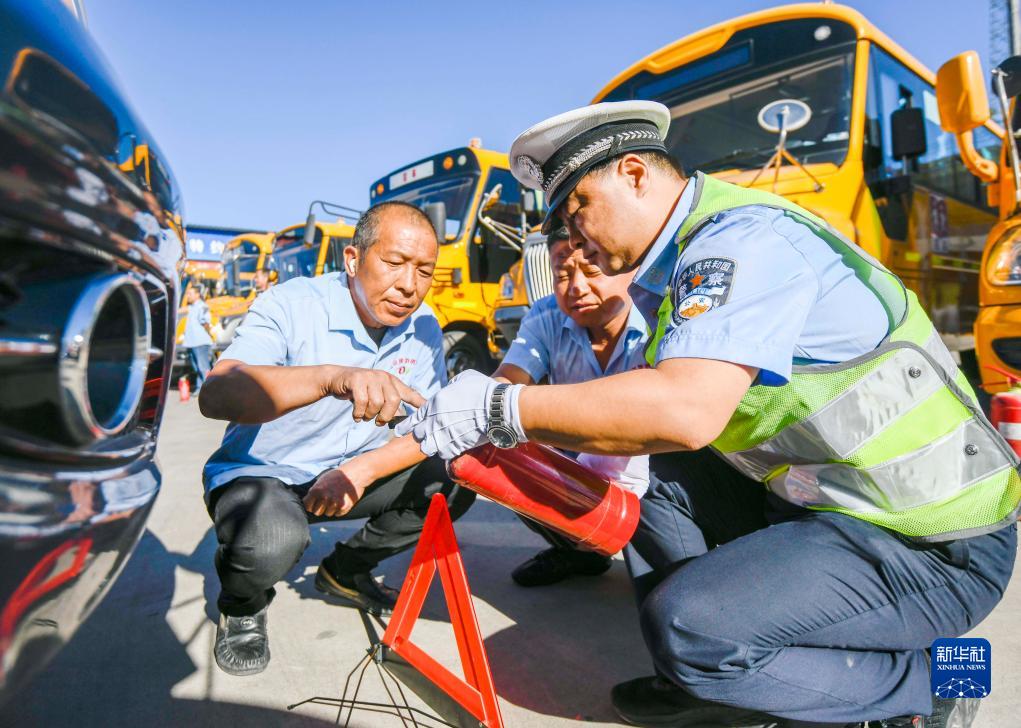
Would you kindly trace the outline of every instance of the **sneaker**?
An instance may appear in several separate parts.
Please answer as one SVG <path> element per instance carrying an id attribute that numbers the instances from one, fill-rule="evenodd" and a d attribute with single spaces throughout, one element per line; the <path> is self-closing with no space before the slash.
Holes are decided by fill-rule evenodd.
<path id="1" fill-rule="evenodd" d="M 214 648 L 215 663 L 226 673 L 236 676 L 245 676 L 263 672 L 270 661 L 267 626 L 267 607 L 253 615 L 235 617 L 221 614 L 217 626 Z"/>
<path id="2" fill-rule="evenodd" d="M 371 572 L 352 574 L 332 574 L 324 562 L 318 568 L 315 579 L 315 587 L 321 592 L 335 596 L 352 605 L 373 614 L 381 616 L 390 614 L 395 606 L 399 595 L 398 591 L 373 578 Z"/>
<path id="3" fill-rule="evenodd" d="M 678 686 L 657 676 L 651 676 L 636 679 L 614 686 L 611 693 L 611 701 L 618 716 L 629 724 L 640 726 L 704 727 L 713 726 L 729 726 L 747 728 L 777 728 L 785 724 L 782 720 L 753 710 L 737 708 L 700 699 L 688 693 Z"/>
<path id="4" fill-rule="evenodd" d="M 518 566 L 512 573 L 512 579 L 521 586 L 529 587 L 550 585 L 576 575 L 593 576 L 602 574 L 610 568 L 612 560 L 608 557 L 592 552 L 574 549 L 563 549 L 554 547 L 541 552 L 531 559 Z"/>

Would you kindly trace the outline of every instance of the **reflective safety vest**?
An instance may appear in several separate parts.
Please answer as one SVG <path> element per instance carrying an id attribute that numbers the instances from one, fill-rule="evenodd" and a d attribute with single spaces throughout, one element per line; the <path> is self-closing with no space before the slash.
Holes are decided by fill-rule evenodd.
<path id="1" fill-rule="evenodd" d="M 843 363 L 794 366 L 789 383 L 779 387 L 752 385 L 712 448 L 743 474 L 764 484 L 776 495 L 799 506 L 853 516 L 920 541 L 942 541 L 993 532 L 1015 520 L 1021 507 L 1021 479 L 1018 458 L 981 412 L 972 389 L 915 296 L 879 262 L 812 213 L 777 195 L 732 185 L 698 173 L 690 183 L 696 185 L 693 207 L 675 237 L 680 250 L 720 212 L 754 204 L 779 209 L 830 246 L 883 306 L 889 319 L 889 333 L 873 351 Z M 657 329 L 647 353 L 650 365 L 673 314 L 672 290 L 659 307 Z"/>

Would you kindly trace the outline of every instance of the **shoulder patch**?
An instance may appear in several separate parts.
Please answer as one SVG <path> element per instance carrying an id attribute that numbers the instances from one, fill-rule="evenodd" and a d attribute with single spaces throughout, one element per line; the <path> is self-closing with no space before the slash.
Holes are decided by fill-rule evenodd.
<path id="1" fill-rule="evenodd" d="M 715 257 L 700 260 L 687 266 L 676 278 L 672 287 L 673 323 L 677 325 L 726 303 L 732 286 L 736 263 L 732 259 Z"/>

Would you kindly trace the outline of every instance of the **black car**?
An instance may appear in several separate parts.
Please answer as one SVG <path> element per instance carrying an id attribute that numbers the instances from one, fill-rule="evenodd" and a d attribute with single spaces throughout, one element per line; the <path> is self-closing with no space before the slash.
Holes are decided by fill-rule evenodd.
<path id="1" fill-rule="evenodd" d="M 180 192 L 154 141 L 129 106 L 84 25 L 76 0 L 0 0 L 0 449 L 0 701 L 6 700 L 69 639 L 111 585 L 140 537 L 162 480 L 154 453 L 173 358 L 178 266 L 183 251 Z"/>

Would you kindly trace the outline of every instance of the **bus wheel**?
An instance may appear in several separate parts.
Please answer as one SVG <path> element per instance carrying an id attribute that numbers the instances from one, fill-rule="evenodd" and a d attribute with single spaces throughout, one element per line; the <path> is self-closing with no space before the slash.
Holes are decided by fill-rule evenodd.
<path id="1" fill-rule="evenodd" d="M 444 333 L 444 348 L 448 379 L 453 377 L 463 371 L 473 369 L 487 374 L 491 371 L 492 363 L 481 342 L 469 332 L 461 331 L 450 331 Z"/>

